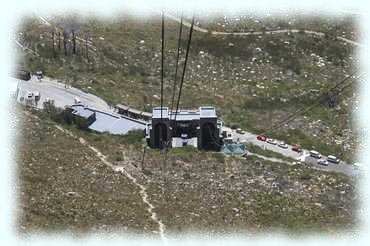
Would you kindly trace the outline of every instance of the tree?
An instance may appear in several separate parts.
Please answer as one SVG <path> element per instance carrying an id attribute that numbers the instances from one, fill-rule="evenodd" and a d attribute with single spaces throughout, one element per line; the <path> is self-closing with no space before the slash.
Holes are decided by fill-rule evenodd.
<path id="1" fill-rule="evenodd" d="M 60 53 L 61 49 L 61 34 L 62 33 L 58 32 L 58 50 Z"/>
<path id="2" fill-rule="evenodd" d="M 67 56 L 68 54 L 67 49 L 67 45 L 68 33 L 65 31 L 63 31 L 63 41 L 64 55 Z"/>
<path id="3" fill-rule="evenodd" d="M 72 50 L 74 55 L 76 55 L 76 41 L 75 32 L 72 28 L 72 41 L 73 49 Z"/>
<path id="4" fill-rule="evenodd" d="M 55 52 L 55 33 L 53 29 L 52 34 L 52 45 L 53 55 L 55 58 L 56 53 Z"/>

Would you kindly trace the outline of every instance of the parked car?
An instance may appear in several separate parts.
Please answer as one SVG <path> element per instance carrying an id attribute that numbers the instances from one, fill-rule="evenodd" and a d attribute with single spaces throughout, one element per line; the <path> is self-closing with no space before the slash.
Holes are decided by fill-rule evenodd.
<path id="1" fill-rule="evenodd" d="M 288 148 L 288 145 L 283 141 L 282 141 L 277 145 L 280 147 L 286 149 Z"/>
<path id="2" fill-rule="evenodd" d="M 267 137 L 263 135 L 258 135 L 257 138 L 257 140 L 264 141 L 266 141 Z"/>
<path id="3" fill-rule="evenodd" d="M 39 101 L 40 97 L 40 93 L 41 92 L 38 91 L 34 92 L 34 96 L 36 101 Z"/>
<path id="4" fill-rule="evenodd" d="M 308 153 L 310 153 L 310 156 L 315 158 L 320 159 L 321 157 L 321 155 L 318 151 L 312 150 Z"/>
<path id="5" fill-rule="evenodd" d="M 302 150 L 300 146 L 300 145 L 295 144 L 295 145 L 292 146 L 292 151 L 294 151 L 300 153 L 302 152 Z"/>
<path id="6" fill-rule="evenodd" d="M 43 78 L 43 72 L 41 71 L 36 71 L 36 73 L 35 73 L 37 78 L 39 79 L 39 80 Z"/>
<path id="7" fill-rule="evenodd" d="M 327 157 L 327 161 L 337 164 L 341 161 L 336 157 L 332 155 L 330 155 Z"/>
<path id="8" fill-rule="evenodd" d="M 241 134 L 245 134 L 245 130 L 244 132 L 241 128 L 237 128 L 236 131 L 236 133 Z"/>
<path id="9" fill-rule="evenodd" d="M 323 159 L 319 159 L 317 162 L 319 165 L 328 166 L 328 161 Z"/>
<path id="10" fill-rule="evenodd" d="M 267 141 L 267 143 L 275 145 L 277 144 L 277 141 L 275 139 L 269 138 L 265 141 Z"/>
<path id="11" fill-rule="evenodd" d="M 28 99 L 32 99 L 33 97 L 33 93 L 29 91 L 26 93 L 27 100 Z"/>
<path id="12" fill-rule="evenodd" d="M 77 97 L 75 97 L 74 100 L 75 104 L 80 104 L 81 102 L 81 100 Z"/>

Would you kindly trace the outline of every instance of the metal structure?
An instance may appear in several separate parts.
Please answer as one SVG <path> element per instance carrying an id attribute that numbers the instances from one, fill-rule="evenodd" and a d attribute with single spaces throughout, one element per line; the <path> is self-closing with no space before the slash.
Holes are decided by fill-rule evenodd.
<path id="1" fill-rule="evenodd" d="M 221 146 L 222 136 L 221 137 L 222 122 L 218 120 L 215 109 L 214 107 L 201 107 L 197 110 L 185 110 L 171 111 L 166 107 L 157 107 L 153 109 L 151 122 L 147 125 L 146 134 L 147 141 L 150 147 L 162 149 L 167 146 L 172 147 L 179 147 L 191 144 L 199 149 L 208 150 L 219 150 Z"/>

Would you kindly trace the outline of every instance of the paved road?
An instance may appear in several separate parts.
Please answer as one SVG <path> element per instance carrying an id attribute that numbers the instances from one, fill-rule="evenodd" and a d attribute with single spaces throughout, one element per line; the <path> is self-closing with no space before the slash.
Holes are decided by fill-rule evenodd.
<path id="1" fill-rule="evenodd" d="M 256 145 L 264 149 L 272 151 L 293 159 L 298 160 L 316 169 L 317 169 L 342 173 L 351 176 L 356 176 L 360 171 L 355 169 L 354 165 L 345 163 L 346 162 L 342 161 L 338 164 L 331 163 L 329 162 L 328 166 L 323 166 L 316 163 L 318 159 L 314 158 L 309 155 L 309 150 L 302 149 L 304 150 L 301 154 L 291 150 L 292 146 L 288 144 L 288 148 L 285 149 L 280 147 L 277 145 L 270 144 L 264 141 L 257 140 L 257 135 L 252 133 L 247 132 L 244 134 L 240 134 L 228 127 L 224 127 L 225 131 L 232 132 L 232 136 L 234 141 L 244 141 L 251 144 Z M 323 160 L 327 158 L 327 156 L 322 156 Z"/>
<path id="2" fill-rule="evenodd" d="M 39 81 L 34 75 L 30 81 L 18 80 L 18 86 L 19 90 L 17 100 L 22 103 L 26 102 L 21 98 L 26 98 L 27 92 L 40 92 L 40 99 L 36 106 L 41 109 L 46 98 L 51 98 L 49 99 L 54 100 L 55 106 L 63 108 L 67 105 L 71 105 L 75 103 L 74 101 L 75 97 L 78 97 L 82 103 L 92 108 L 109 112 L 113 112 L 113 110 L 105 101 L 98 97 L 94 95 L 87 93 L 75 88 L 71 87 L 66 88 L 65 85 L 50 78 L 45 77 Z"/>

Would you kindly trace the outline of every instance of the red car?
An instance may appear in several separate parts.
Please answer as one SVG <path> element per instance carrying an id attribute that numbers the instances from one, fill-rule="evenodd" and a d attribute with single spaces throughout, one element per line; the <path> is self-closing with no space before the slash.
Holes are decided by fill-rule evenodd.
<path id="1" fill-rule="evenodd" d="M 258 134 L 257 139 L 261 141 L 266 141 L 267 137 L 263 135 L 259 135 Z"/>
<path id="2" fill-rule="evenodd" d="M 293 145 L 292 148 L 293 151 L 301 153 L 299 152 L 302 152 L 302 150 L 300 146 L 298 145 Z"/>

